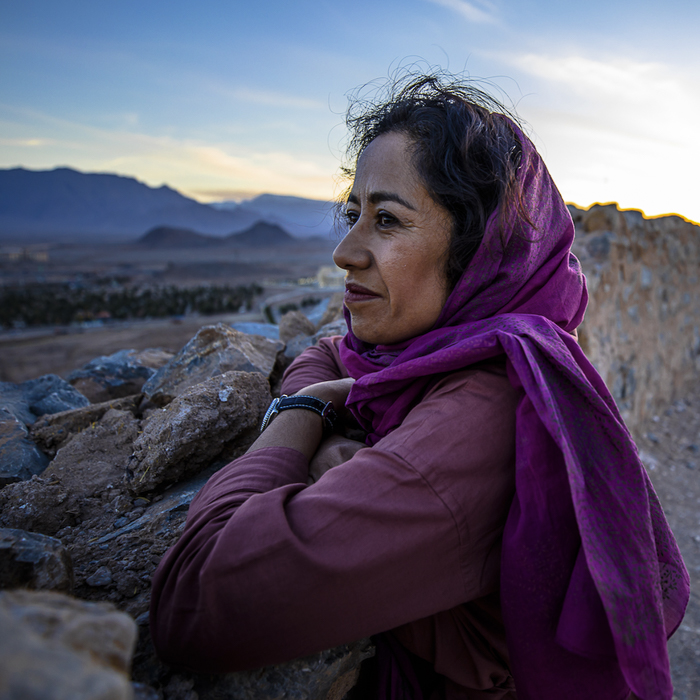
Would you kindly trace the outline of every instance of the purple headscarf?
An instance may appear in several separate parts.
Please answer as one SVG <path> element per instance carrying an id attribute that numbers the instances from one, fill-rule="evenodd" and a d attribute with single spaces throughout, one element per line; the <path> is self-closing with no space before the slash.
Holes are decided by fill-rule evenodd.
<path id="1" fill-rule="evenodd" d="M 426 334 L 392 347 L 365 345 L 349 331 L 340 347 L 341 360 L 355 380 L 347 405 L 367 432 L 370 446 L 397 427 L 441 373 L 456 371 L 483 360 L 505 354 L 510 382 L 523 391 L 516 417 L 516 492 L 503 535 L 501 599 L 513 674 L 520 700 L 544 700 L 605 698 L 624 700 L 631 689 L 641 700 L 671 700 L 672 690 L 666 641 L 679 625 L 689 598 L 689 578 L 676 543 L 633 442 L 607 388 L 570 333 L 581 323 L 587 302 L 586 284 L 577 259 L 569 252 L 575 233 L 569 212 L 533 144 L 512 124 L 523 150 L 518 177 L 530 223 L 510 212 L 502 227 L 496 212 L 489 218 L 482 245 L 448 299 L 435 326 Z"/>

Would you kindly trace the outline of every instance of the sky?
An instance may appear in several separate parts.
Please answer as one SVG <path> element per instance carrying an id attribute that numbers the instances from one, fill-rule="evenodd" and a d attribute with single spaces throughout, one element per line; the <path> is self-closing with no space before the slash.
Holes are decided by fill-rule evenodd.
<path id="1" fill-rule="evenodd" d="M 474 78 L 519 114 L 566 200 L 582 206 L 611 201 L 655 215 L 675 213 L 700 222 L 700 136 L 700 3 L 695 0 L 585 0 L 356 0 L 350 4 L 332 0 L 183 1 L 179 0 L 0 0 L 0 166 L 39 169 L 67 166 L 87 172 L 110 172 L 131 176 L 151 186 L 168 185 L 203 202 L 250 197 L 263 192 L 330 199 L 345 189 L 338 176 L 346 133 L 343 118 L 349 93 L 404 66 L 436 66 Z"/>

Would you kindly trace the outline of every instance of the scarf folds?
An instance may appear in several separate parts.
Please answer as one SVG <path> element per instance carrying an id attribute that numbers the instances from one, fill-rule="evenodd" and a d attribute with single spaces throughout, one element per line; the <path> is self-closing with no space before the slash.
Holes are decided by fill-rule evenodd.
<path id="1" fill-rule="evenodd" d="M 502 227 L 495 212 L 488 221 L 482 245 L 445 304 L 437 323 L 428 333 L 395 346 L 370 346 L 348 332 L 340 347 L 341 360 L 355 381 L 346 405 L 368 433 L 370 446 L 396 428 L 440 376 L 497 356 L 505 356 L 509 379 L 523 393 L 516 415 L 516 492 L 503 535 L 501 599 L 512 668 L 519 699 L 543 700 L 605 698 L 624 700 L 630 689 L 642 700 L 671 700 L 672 690 L 666 642 L 681 622 L 689 596 L 689 575 L 632 439 L 607 388 L 570 333 L 582 320 L 587 300 L 585 280 L 570 248 L 575 231 L 568 210 L 531 142 L 511 123 L 524 151 L 518 176 L 530 222 L 510 214 Z"/>

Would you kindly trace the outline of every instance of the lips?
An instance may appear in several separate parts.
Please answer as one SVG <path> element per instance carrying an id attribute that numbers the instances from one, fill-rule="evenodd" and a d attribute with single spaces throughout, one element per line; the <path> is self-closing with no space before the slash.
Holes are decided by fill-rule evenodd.
<path id="1" fill-rule="evenodd" d="M 355 283 L 346 283 L 346 288 L 344 298 L 345 304 L 371 300 L 372 299 L 380 298 L 380 295 L 362 286 Z"/>

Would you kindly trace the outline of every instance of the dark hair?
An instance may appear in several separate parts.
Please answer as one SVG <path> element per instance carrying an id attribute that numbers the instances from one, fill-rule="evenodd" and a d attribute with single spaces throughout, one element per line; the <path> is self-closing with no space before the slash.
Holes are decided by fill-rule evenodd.
<path id="1" fill-rule="evenodd" d="M 446 274 L 450 290 L 454 287 L 474 256 L 483 238 L 487 219 L 500 206 L 499 216 L 501 223 L 514 202 L 518 213 L 522 214 L 522 207 L 517 189 L 516 175 L 521 156 L 521 145 L 509 121 L 500 115 L 506 114 L 515 121 L 515 117 L 498 101 L 468 81 L 437 72 L 426 75 L 405 74 L 391 79 L 378 98 L 369 101 L 358 93 L 351 97 L 346 120 L 351 135 L 347 149 L 348 165 L 343 167 L 343 174 L 353 179 L 359 157 L 370 142 L 382 134 L 397 132 L 406 134 L 413 142 L 415 167 L 431 197 L 448 211 L 453 221 L 451 242 L 446 263 Z"/>

